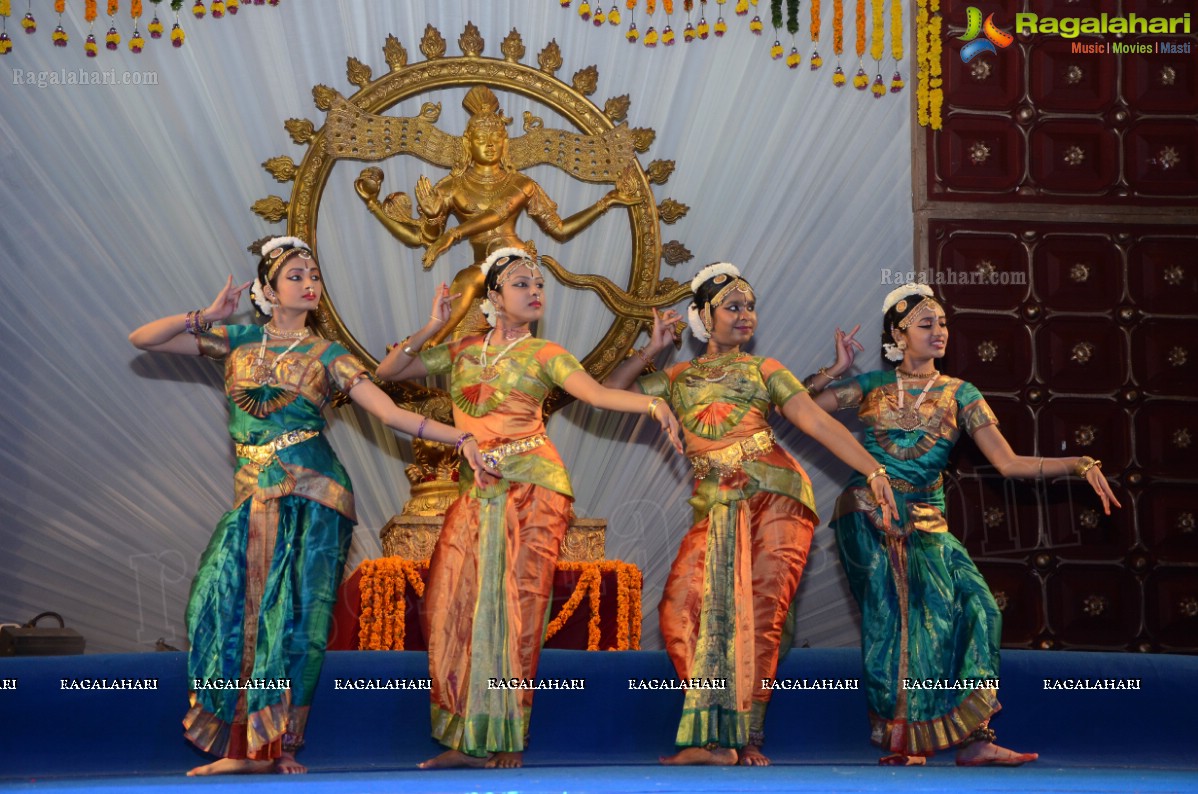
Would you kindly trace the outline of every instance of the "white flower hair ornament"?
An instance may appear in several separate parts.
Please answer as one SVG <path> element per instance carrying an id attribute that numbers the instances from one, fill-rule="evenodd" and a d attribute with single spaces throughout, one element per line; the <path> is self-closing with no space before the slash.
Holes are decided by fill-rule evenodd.
<path id="1" fill-rule="evenodd" d="M 934 297 L 933 291 L 929 285 L 921 283 L 911 282 L 895 289 L 888 293 L 884 300 L 882 312 L 884 314 L 903 299 L 917 295 L 923 298 L 930 298 Z"/>
<path id="2" fill-rule="evenodd" d="M 282 236 L 269 239 L 260 247 L 260 256 L 266 256 L 272 251 L 279 247 L 286 246 L 305 249 L 310 251 L 309 245 L 301 239 L 293 236 Z"/>
<path id="3" fill-rule="evenodd" d="M 884 357 L 889 361 L 895 363 L 901 362 L 904 357 L 904 353 L 896 344 L 887 342 L 882 345 L 884 353 Z"/>
<path id="4" fill-rule="evenodd" d="M 696 304 L 692 302 L 687 309 L 687 318 L 689 327 L 691 332 L 698 341 L 705 343 L 709 340 L 710 335 L 705 326 Z"/>
<path id="5" fill-rule="evenodd" d="M 496 308 L 489 298 L 483 300 L 480 304 L 480 309 L 489 325 L 493 328 L 496 326 L 497 316 Z"/>
<path id="6" fill-rule="evenodd" d="M 691 282 L 690 287 L 693 294 L 698 292 L 699 288 L 708 280 L 720 275 L 726 275 L 735 278 L 739 278 L 741 274 L 739 270 L 735 265 L 725 262 L 718 262 L 707 266 L 700 270 Z"/>
<path id="7" fill-rule="evenodd" d="M 526 249 L 515 247 L 504 247 L 496 250 L 489 254 L 480 267 L 482 274 L 485 279 L 489 271 L 499 260 L 514 257 L 521 258 L 536 263 L 535 259 Z"/>
<path id="8" fill-rule="evenodd" d="M 258 278 L 255 278 L 251 287 L 250 295 L 259 312 L 263 315 L 268 317 L 272 315 L 273 309 L 273 304 L 265 297 L 265 287 Z"/>

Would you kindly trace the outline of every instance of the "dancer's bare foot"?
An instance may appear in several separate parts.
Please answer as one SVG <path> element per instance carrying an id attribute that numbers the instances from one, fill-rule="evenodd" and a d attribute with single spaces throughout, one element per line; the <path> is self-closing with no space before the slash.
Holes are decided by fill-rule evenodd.
<path id="1" fill-rule="evenodd" d="M 472 756 L 453 749 L 449 749 L 430 759 L 418 764 L 419 769 L 439 769 L 468 767 L 475 768 L 481 768 L 487 765 L 488 758 Z"/>
<path id="2" fill-rule="evenodd" d="M 518 768 L 522 767 L 522 752 L 496 752 L 486 761 L 485 766 L 488 768 Z"/>
<path id="3" fill-rule="evenodd" d="M 752 744 L 748 744 L 739 750 L 739 764 L 749 766 L 767 766 L 771 763 L 767 756 L 763 754 L 758 746 Z"/>
<path id="4" fill-rule="evenodd" d="M 718 765 L 722 766 L 735 765 L 738 759 L 737 751 L 731 748 L 718 747 L 710 750 L 703 747 L 688 747 L 671 756 L 660 757 L 659 762 L 665 765 Z"/>
<path id="5" fill-rule="evenodd" d="M 925 765 L 926 761 L 925 757 L 921 756 L 910 756 L 898 753 L 894 753 L 883 757 L 879 759 L 879 765 L 890 766 L 920 766 Z"/>
<path id="6" fill-rule="evenodd" d="M 957 766 L 1018 766 L 1038 759 L 1038 753 L 1019 753 L 995 744 L 991 742 L 977 741 L 963 747 L 957 752 L 956 761 Z"/>
<path id="7" fill-rule="evenodd" d="M 275 762 L 275 771 L 281 774 L 302 774 L 308 771 L 306 767 L 298 762 L 293 753 L 284 751 Z"/>
<path id="8" fill-rule="evenodd" d="M 227 774 L 259 774 L 273 771 L 276 762 L 270 759 L 264 760 L 240 759 L 223 758 L 211 763 L 194 768 L 187 772 L 187 776 L 205 776 Z"/>

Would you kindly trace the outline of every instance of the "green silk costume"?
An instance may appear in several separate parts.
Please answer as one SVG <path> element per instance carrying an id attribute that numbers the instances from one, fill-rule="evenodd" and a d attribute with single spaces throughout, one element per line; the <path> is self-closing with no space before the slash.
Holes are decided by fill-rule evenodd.
<path id="1" fill-rule="evenodd" d="M 263 330 L 260 326 L 227 326 L 215 328 L 198 339 L 202 354 L 225 361 L 224 381 L 229 411 L 228 431 L 237 448 L 234 507 L 222 517 L 202 557 L 191 590 L 187 613 L 189 639 L 188 672 L 193 704 L 184 721 L 186 737 L 206 752 L 232 758 L 277 759 L 285 744 L 299 745 L 323 659 L 335 600 L 355 520 L 351 481 L 321 431 L 327 426 L 322 414 L 335 388 L 347 392 L 369 374 L 343 346 L 312 335 L 287 352 L 290 342 L 269 339 L 261 361 Z M 240 454 L 296 431 L 312 437 L 278 450 L 268 461 L 254 461 Z M 212 686 L 248 679 L 261 685 L 237 689 Z M 273 372 L 274 383 L 261 384 L 265 372 Z M 279 680 L 289 680 L 289 689 L 276 688 Z"/>
<path id="2" fill-rule="evenodd" d="M 896 373 L 875 371 L 832 384 L 840 408 L 856 407 L 866 429 L 862 445 L 888 470 L 902 524 L 887 534 L 864 478 L 857 474 L 839 499 L 831 525 L 835 529 L 841 561 L 862 615 L 862 653 L 872 741 L 890 752 L 924 756 L 959 743 L 1000 709 L 995 688 L 984 684 L 998 680 L 1001 615 L 987 585 L 961 542 L 948 532 L 941 473 L 962 430 L 971 433 L 998 420 L 977 389 L 966 381 L 939 375 L 918 410 L 919 425 L 912 430 L 901 429 Z M 904 404 L 910 427 L 911 410 L 928 379 L 904 379 Z M 928 688 L 907 683 L 930 681 L 943 686 Z"/>

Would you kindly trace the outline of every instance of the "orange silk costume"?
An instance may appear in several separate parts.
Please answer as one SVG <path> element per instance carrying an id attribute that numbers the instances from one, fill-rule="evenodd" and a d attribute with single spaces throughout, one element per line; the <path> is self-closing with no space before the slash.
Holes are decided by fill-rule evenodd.
<path id="1" fill-rule="evenodd" d="M 479 758 L 495 752 L 519 752 L 525 748 L 533 690 L 493 687 L 493 679 L 534 679 L 545 629 L 556 561 L 572 512 L 573 497 L 568 475 L 557 451 L 545 436 L 542 405 L 550 390 L 583 368 L 573 356 L 555 343 L 530 337 L 520 341 L 496 363 L 494 345 L 488 367 L 482 367 L 483 338 L 474 336 L 436 347 L 419 354 L 430 374 L 450 373 L 455 426 L 474 434 L 482 450 L 504 454 L 498 467 L 504 477 L 484 490 L 474 485 L 468 468 L 462 469 L 462 493 L 449 509 L 431 561 L 425 596 L 426 635 L 429 639 L 432 735 L 442 745 Z"/>
<path id="2" fill-rule="evenodd" d="M 667 399 L 683 427 L 687 453 L 695 467 L 694 524 L 685 536 L 670 572 L 658 613 L 666 648 L 681 679 L 721 679 L 725 688 L 688 688 L 676 740 L 678 747 L 714 745 L 737 748 L 764 741 L 764 716 L 771 692 L 761 681 L 774 678 L 787 614 L 799 583 L 817 519 L 809 478 L 795 460 L 775 443 L 766 418 L 772 404 L 780 407 L 805 388 L 778 361 L 734 352 L 706 362 L 684 362 L 637 380 L 644 393 Z"/>

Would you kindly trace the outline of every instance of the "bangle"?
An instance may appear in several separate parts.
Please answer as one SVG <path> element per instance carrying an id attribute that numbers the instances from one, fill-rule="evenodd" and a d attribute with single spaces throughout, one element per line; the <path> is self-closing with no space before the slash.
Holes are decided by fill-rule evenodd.
<path id="1" fill-rule="evenodd" d="M 821 366 L 816 372 L 805 378 L 803 384 L 812 395 L 818 395 L 829 385 L 836 380 L 830 375 L 826 366 Z M 815 377 L 821 375 L 828 379 L 828 383 L 821 387 L 815 385 Z"/>
<path id="2" fill-rule="evenodd" d="M 634 348 L 633 351 L 644 363 L 647 368 L 654 369 L 654 362 L 645 354 L 644 349 L 638 349 Z"/>
<path id="3" fill-rule="evenodd" d="M 1081 478 L 1085 478 L 1091 468 L 1101 468 L 1101 461 L 1095 459 L 1089 456 L 1083 456 L 1078 459 L 1075 465 L 1074 471 L 1076 475 Z"/>
<path id="4" fill-rule="evenodd" d="M 438 324 L 442 324 L 446 321 L 444 319 L 435 315 L 430 315 L 430 320 Z"/>
<path id="5" fill-rule="evenodd" d="M 885 466 L 878 466 L 880 467 L 866 477 L 866 484 L 870 485 L 873 480 L 879 476 L 888 476 L 887 471 Z"/>
<path id="6" fill-rule="evenodd" d="M 419 439 L 423 439 L 423 431 L 428 421 L 428 416 L 423 417 L 417 429 L 415 434 L 415 438 Z"/>
<path id="7" fill-rule="evenodd" d="M 655 410 L 661 404 L 662 400 L 660 397 L 655 397 L 649 402 L 647 410 L 648 414 L 652 419 L 656 420 Z"/>
<path id="8" fill-rule="evenodd" d="M 1039 459 L 1037 479 L 1043 479 L 1044 458 L 1042 455 Z"/>
<path id="9" fill-rule="evenodd" d="M 403 353 L 410 357 L 415 357 L 419 354 L 419 350 L 413 350 L 409 344 L 411 337 L 410 335 L 404 338 L 401 342 L 396 343 L 396 346 L 400 347 Z"/>
<path id="10" fill-rule="evenodd" d="M 469 440 L 474 439 L 474 434 L 467 432 L 459 436 L 455 445 L 455 454 L 459 454 L 464 443 Z"/>

